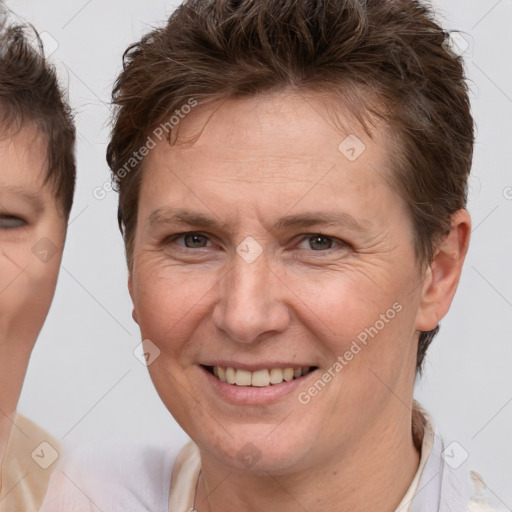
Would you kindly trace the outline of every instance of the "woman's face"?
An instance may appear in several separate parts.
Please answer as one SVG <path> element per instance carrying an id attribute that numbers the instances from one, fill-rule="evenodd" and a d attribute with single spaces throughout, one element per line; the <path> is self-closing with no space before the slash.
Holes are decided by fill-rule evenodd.
<path id="1" fill-rule="evenodd" d="M 0 346 L 2 355 L 0 359 L 0 379 L 3 384 L 0 399 L 2 410 L 9 413 L 15 408 L 31 351 L 48 312 L 54 294 L 65 236 L 65 220 L 56 205 L 53 191 L 44 183 L 46 172 L 46 143 L 32 125 L 23 128 L 14 135 L 0 133 Z"/>
<path id="2" fill-rule="evenodd" d="M 347 131 L 343 133 L 331 124 L 326 106 L 313 97 L 306 100 L 290 93 L 228 102 L 215 111 L 199 107 L 180 123 L 180 140 L 202 133 L 195 141 L 169 146 L 165 140 L 152 149 L 144 165 L 130 282 L 135 315 L 149 354 L 149 371 L 162 401 L 203 452 L 232 468 L 279 472 L 316 465 L 392 428 L 396 418 L 407 414 L 414 381 L 418 329 L 422 328 L 422 276 L 415 256 L 410 216 L 404 202 L 386 182 L 386 163 L 394 151 L 378 128 L 371 140 L 359 126 L 341 115 Z"/>

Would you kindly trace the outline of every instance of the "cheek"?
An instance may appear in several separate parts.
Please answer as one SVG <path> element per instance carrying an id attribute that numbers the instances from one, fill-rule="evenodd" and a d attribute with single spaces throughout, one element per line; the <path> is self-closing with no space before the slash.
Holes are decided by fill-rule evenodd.
<path id="1" fill-rule="evenodd" d="M 311 329 L 317 332 L 324 331 L 326 338 L 332 339 L 335 346 L 337 342 L 342 346 L 362 333 L 360 337 L 364 343 L 366 328 L 374 332 L 373 326 L 377 323 L 378 331 L 388 330 L 388 324 L 396 323 L 397 311 L 401 306 L 393 307 L 395 303 L 403 304 L 404 298 L 403 283 L 391 278 L 388 271 L 377 270 L 371 273 L 347 266 L 332 272 L 324 272 L 309 275 L 305 273 L 287 276 L 286 283 L 295 298 L 296 310 L 301 311 L 302 321 L 308 324 Z"/>
<path id="2" fill-rule="evenodd" d="M 54 294 L 59 268 L 59 256 L 55 254 L 54 261 L 43 263 L 32 258 L 28 258 L 28 263 L 21 267 L 13 266 L 11 261 L 5 258 L 5 253 L 0 259 L 0 269 L 2 276 L 0 283 L 0 310 L 0 337 L 9 341 L 15 339 L 20 342 L 31 346 L 35 341 L 47 315 Z"/>
<path id="3" fill-rule="evenodd" d="M 27 267 L 33 262 L 33 257 L 27 244 L 14 244 L 11 242 L 5 242 L 4 240 L 0 240 L 0 300 L 2 300 L 2 296 L 5 291 L 13 285 L 18 276 L 22 274 Z"/>
<path id="4" fill-rule="evenodd" d="M 160 398 L 176 419 L 187 431 L 194 422 L 189 419 L 197 405 L 196 400 L 191 401 L 188 389 L 186 368 L 189 357 L 187 357 L 187 343 L 193 336 L 194 331 L 207 313 L 205 309 L 207 291 L 212 286 L 207 278 L 199 279 L 174 268 L 165 268 L 155 266 L 147 260 L 138 259 L 135 263 L 132 273 L 133 301 L 142 339 L 151 341 L 159 350 L 158 356 L 148 367 L 149 374 Z M 202 410 L 197 410 L 196 417 L 202 417 Z"/>
<path id="5" fill-rule="evenodd" d="M 344 337 L 333 341 L 331 346 L 339 364 L 332 370 L 336 376 L 332 381 L 332 392 L 328 398 L 343 410 L 354 412 L 351 421 L 359 421 L 363 424 L 372 424 L 376 414 L 383 410 L 385 406 L 398 398 L 406 400 L 413 384 L 415 371 L 416 347 L 414 340 L 414 307 L 410 307 L 403 299 L 389 304 L 387 298 L 382 303 L 383 307 L 364 314 L 355 314 L 348 327 L 340 322 L 340 332 L 344 329 Z"/>
<path id="6" fill-rule="evenodd" d="M 171 267 L 161 267 L 154 265 L 149 262 L 139 261 L 133 269 L 133 300 L 137 319 L 143 338 L 151 339 L 159 348 L 171 351 L 181 345 L 190 335 L 192 331 L 197 325 L 197 319 L 205 314 L 205 307 L 208 303 L 208 292 L 214 288 L 216 281 L 215 276 L 208 272 L 198 272 Z"/>
<path id="7" fill-rule="evenodd" d="M 409 375 L 416 357 L 414 320 L 417 308 L 417 293 L 411 294 L 412 270 L 408 276 L 404 269 L 397 269 L 392 275 L 389 271 L 359 272 L 340 272 L 328 281 L 311 286 L 311 280 L 304 278 L 303 304 L 297 309 L 302 312 L 301 322 L 308 327 L 316 339 L 320 340 L 319 346 L 325 351 L 327 368 L 333 375 L 333 396 L 348 402 L 345 406 L 357 408 L 361 405 L 375 402 L 375 396 L 383 397 L 390 393 L 386 385 L 394 389 L 403 378 L 409 381 Z"/>

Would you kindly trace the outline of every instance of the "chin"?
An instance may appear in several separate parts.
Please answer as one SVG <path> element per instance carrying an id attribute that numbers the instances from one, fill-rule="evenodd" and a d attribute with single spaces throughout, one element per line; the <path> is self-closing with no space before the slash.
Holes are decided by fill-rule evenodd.
<path id="1" fill-rule="evenodd" d="M 303 466 L 312 447 L 310 430 L 306 428 L 290 433 L 290 425 L 282 425 L 253 424 L 228 428 L 215 433 L 213 437 L 201 435 L 201 439 L 196 438 L 196 442 L 201 450 L 207 453 L 231 471 L 256 473 L 284 474 L 296 471 L 299 466 Z"/>

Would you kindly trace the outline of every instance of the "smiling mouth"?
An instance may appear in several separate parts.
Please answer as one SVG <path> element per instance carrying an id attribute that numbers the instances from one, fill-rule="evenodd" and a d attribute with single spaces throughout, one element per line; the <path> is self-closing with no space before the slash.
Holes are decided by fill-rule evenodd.
<path id="1" fill-rule="evenodd" d="M 299 379 L 317 369 L 317 367 L 280 368 L 262 369 L 256 371 L 252 371 L 230 367 L 214 366 L 203 366 L 207 371 L 221 381 L 235 386 L 258 387 L 266 387 L 279 384 Z"/>

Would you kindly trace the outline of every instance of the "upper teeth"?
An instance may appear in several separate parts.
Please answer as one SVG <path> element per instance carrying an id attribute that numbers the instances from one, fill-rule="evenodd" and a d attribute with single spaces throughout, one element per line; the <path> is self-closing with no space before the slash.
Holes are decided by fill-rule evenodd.
<path id="1" fill-rule="evenodd" d="M 303 375 L 309 371 L 309 367 L 289 368 L 277 368 L 257 370 L 253 372 L 242 369 L 236 369 L 232 367 L 213 366 L 213 374 L 223 382 L 240 386 L 247 386 L 264 387 L 273 384 L 279 384 L 285 381 L 290 381 Z"/>

